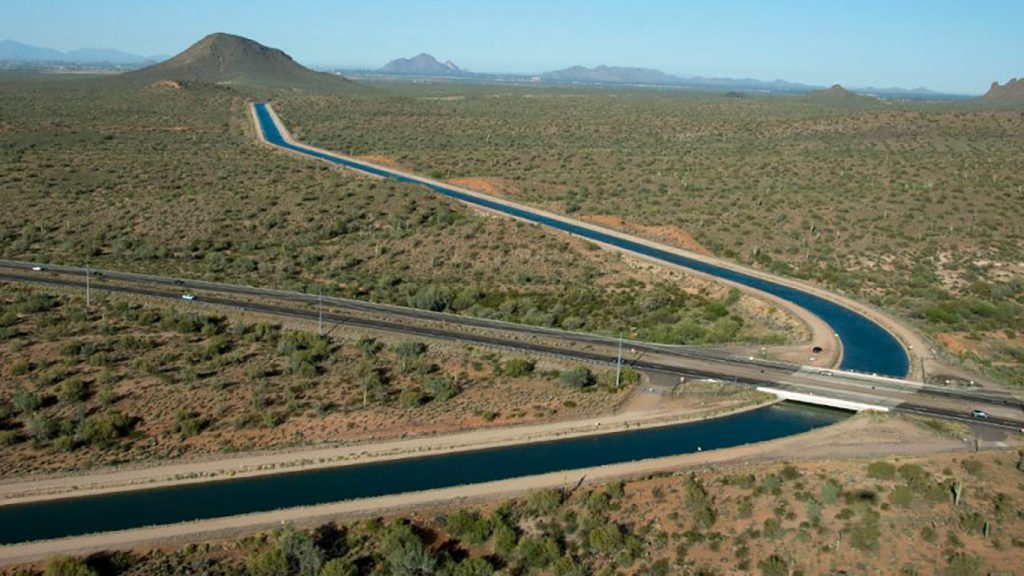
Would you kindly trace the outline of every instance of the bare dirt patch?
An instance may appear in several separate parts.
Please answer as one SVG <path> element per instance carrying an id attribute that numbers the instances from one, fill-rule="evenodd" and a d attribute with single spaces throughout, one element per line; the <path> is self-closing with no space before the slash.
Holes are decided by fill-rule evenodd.
<path id="1" fill-rule="evenodd" d="M 395 159 L 389 156 L 377 154 L 368 154 L 370 155 L 352 156 L 356 159 L 393 169 L 401 170 L 405 168 Z"/>
<path id="2" fill-rule="evenodd" d="M 468 177 L 445 180 L 447 183 L 472 190 L 500 197 L 512 197 L 516 195 L 516 189 L 514 185 L 506 179 L 500 178 Z"/>
<path id="3" fill-rule="evenodd" d="M 655 241 L 662 242 L 686 250 L 705 255 L 712 255 L 712 252 L 702 245 L 688 232 L 677 226 L 669 225 L 644 226 L 627 222 L 622 217 L 611 215 L 580 216 L 582 220 L 624 231 L 637 234 Z"/>

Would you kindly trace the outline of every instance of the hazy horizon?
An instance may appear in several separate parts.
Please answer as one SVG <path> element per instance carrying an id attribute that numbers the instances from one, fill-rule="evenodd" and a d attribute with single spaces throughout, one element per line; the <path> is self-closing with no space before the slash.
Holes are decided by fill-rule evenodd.
<path id="1" fill-rule="evenodd" d="M 395 58 L 427 53 L 475 72 L 535 74 L 577 65 L 591 67 L 600 65 L 654 68 L 673 75 L 780 80 L 826 86 L 928 88 L 944 93 L 980 94 L 995 80 L 1001 83 L 1024 74 L 1019 55 L 1024 53 L 1024 40 L 1015 26 L 1024 19 L 1024 5 L 989 0 L 970 4 L 948 0 L 929 2 L 835 2 L 824 6 L 808 0 L 781 0 L 768 6 L 750 1 L 695 3 L 647 2 L 642 10 L 618 1 L 565 1 L 553 6 L 533 0 L 510 5 L 443 0 L 429 4 L 390 0 L 372 4 L 312 0 L 291 4 L 229 1 L 213 3 L 185 0 L 169 5 L 140 4 L 123 0 L 38 0 L 5 7 L 0 37 L 31 45 L 67 51 L 83 48 L 114 49 L 145 56 L 177 54 L 208 33 L 221 31 L 241 35 L 282 50 L 307 66 L 374 70 Z"/>

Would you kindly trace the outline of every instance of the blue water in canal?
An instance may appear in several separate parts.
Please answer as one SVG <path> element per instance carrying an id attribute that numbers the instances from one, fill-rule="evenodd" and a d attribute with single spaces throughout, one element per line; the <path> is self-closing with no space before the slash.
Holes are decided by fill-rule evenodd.
<path id="1" fill-rule="evenodd" d="M 682 425 L 428 457 L 251 478 L 12 506 L 0 506 L 0 544 L 5 544 L 209 518 L 437 488 L 695 452 L 699 446 L 705 450 L 729 447 L 792 435 L 837 422 L 848 416 L 846 412 L 801 405 L 784 403 L 722 418 Z M 568 473 L 568 481 L 578 480 L 579 474 Z"/>
<path id="2" fill-rule="evenodd" d="M 271 117 L 265 103 L 256 103 L 255 108 L 265 139 L 272 144 L 304 154 L 394 180 L 424 186 L 452 198 L 564 231 L 595 241 L 615 246 L 628 251 L 712 275 L 760 290 L 791 302 L 815 314 L 831 327 L 842 343 L 843 349 L 842 369 L 904 378 L 909 369 L 909 361 L 904 349 L 893 335 L 879 325 L 858 313 L 813 294 L 725 268 L 654 248 L 597 231 L 567 223 L 527 211 L 465 194 L 441 184 L 427 183 L 386 170 L 286 142 Z"/>

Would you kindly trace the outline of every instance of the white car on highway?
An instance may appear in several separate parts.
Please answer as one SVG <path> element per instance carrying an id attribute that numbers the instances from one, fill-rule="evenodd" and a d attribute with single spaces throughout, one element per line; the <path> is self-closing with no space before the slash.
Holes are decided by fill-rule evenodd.
<path id="1" fill-rule="evenodd" d="M 42 266 L 36 265 L 37 266 L 32 266 L 31 269 L 33 271 L 42 271 L 44 268 Z"/>
<path id="2" fill-rule="evenodd" d="M 197 299 L 196 295 L 195 295 L 191 293 L 186 293 L 181 296 L 182 299 L 188 301 L 194 301 Z"/>

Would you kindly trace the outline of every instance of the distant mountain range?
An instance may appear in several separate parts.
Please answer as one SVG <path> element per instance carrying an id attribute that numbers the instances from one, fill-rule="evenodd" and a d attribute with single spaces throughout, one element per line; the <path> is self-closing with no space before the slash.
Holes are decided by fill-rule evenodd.
<path id="1" fill-rule="evenodd" d="M 397 75 L 436 76 L 473 76 L 470 72 L 462 70 L 451 59 L 443 63 L 428 54 L 423 53 L 411 58 L 399 58 L 389 62 L 377 72 L 382 74 Z"/>
<path id="2" fill-rule="evenodd" d="M 601 66 L 593 68 L 578 66 L 541 74 L 540 77 L 543 82 L 578 84 L 612 84 L 666 86 L 721 91 L 740 90 L 778 92 L 807 92 L 817 87 L 780 80 L 766 81 L 751 79 L 711 78 L 695 76 L 685 77 L 667 74 L 657 69 L 630 67 Z"/>
<path id="3" fill-rule="evenodd" d="M 442 63 L 432 56 L 424 53 L 412 58 L 399 58 L 376 70 L 343 70 L 355 74 L 461 78 L 488 81 L 583 85 L 661 86 L 713 92 L 730 92 L 736 97 L 746 92 L 806 94 L 825 87 L 786 81 L 779 79 L 768 81 L 749 78 L 732 78 L 671 75 L 654 68 L 611 66 L 602 65 L 591 68 L 578 65 L 537 75 L 473 73 L 462 69 L 450 61 Z M 866 87 L 847 90 L 852 93 L 886 99 L 906 99 L 965 98 L 965 96 L 940 93 L 922 87 L 911 89 Z"/>
<path id="4" fill-rule="evenodd" d="M 104 49 L 84 48 L 68 52 L 63 52 L 58 50 L 24 44 L 10 40 L 2 40 L 0 44 L 0 61 L 37 64 L 44 63 L 98 64 L 117 65 L 123 66 L 139 65 L 161 61 L 167 57 L 161 56 L 144 56 L 128 53 L 113 49 Z"/>
<path id="5" fill-rule="evenodd" d="M 117 79 L 129 82 L 142 82 L 153 84 L 173 85 L 192 82 L 198 82 L 240 88 L 250 92 L 281 91 L 327 91 L 353 87 L 354 83 L 342 76 L 314 71 L 302 66 L 281 50 L 268 47 L 244 37 L 223 33 L 214 33 L 203 38 L 181 53 L 161 63 L 119 75 Z"/>

